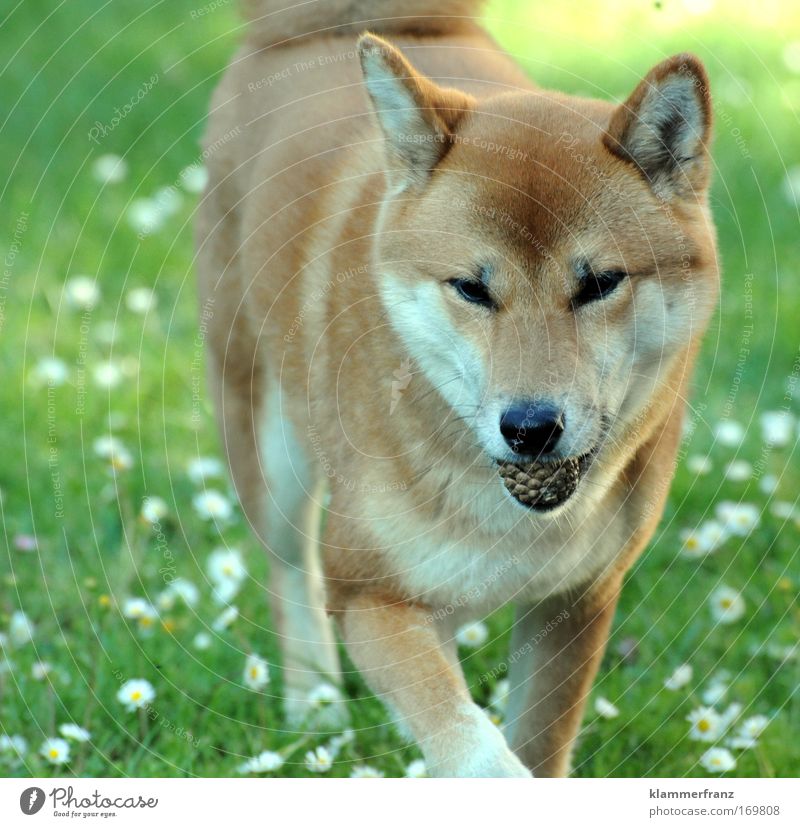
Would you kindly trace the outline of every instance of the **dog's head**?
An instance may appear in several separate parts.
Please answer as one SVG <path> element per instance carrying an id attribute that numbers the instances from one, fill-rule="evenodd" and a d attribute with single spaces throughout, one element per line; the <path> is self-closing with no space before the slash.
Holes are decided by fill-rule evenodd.
<path id="1" fill-rule="evenodd" d="M 714 233 L 707 207 L 711 108 L 706 75 L 698 59 L 683 54 L 658 64 L 620 107 L 549 93 L 517 92 L 478 101 L 420 75 L 394 47 L 368 34 L 359 42 L 365 82 L 385 138 L 388 186 L 376 238 L 382 297 L 393 325 L 419 369 L 463 419 L 486 454 L 499 463 L 572 463 L 579 469 L 636 421 L 705 327 L 715 305 L 718 283 Z"/>

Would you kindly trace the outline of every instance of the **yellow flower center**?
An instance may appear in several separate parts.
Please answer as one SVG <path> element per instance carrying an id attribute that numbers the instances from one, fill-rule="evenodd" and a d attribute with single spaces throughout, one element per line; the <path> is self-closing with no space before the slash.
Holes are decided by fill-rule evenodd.
<path id="1" fill-rule="evenodd" d="M 131 694 L 131 698 L 133 701 L 137 701 L 141 699 L 142 695 L 141 691 L 137 690 L 134 690 Z"/>
<path id="2" fill-rule="evenodd" d="M 54 759 L 58 757 L 59 756 L 59 752 L 56 748 L 51 748 L 49 751 L 49 756 Z"/>
<path id="3" fill-rule="evenodd" d="M 731 599 L 727 598 L 723 598 L 721 601 L 721 606 L 726 609 L 731 607 L 732 603 Z"/>
<path id="4" fill-rule="evenodd" d="M 698 728 L 701 732 L 706 732 L 710 730 L 711 726 L 709 721 L 705 719 L 701 719 L 697 724 Z"/>
<path id="5" fill-rule="evenodd" d="M 250 668 L 250 674 L 252 678 L 256 678 L 258 675 L 258 668 L 254 666 Z"/>

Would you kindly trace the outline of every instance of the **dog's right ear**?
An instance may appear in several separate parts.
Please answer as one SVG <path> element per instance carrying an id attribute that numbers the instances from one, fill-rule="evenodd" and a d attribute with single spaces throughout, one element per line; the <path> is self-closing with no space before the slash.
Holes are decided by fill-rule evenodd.
<path id="1" fill-rule="evenodd" d="M 364 34 L 357 43 L 366 87 L 384 135 L 390 164 L 389 176 L 399 189 L 426 181 L 431 171 L 451 147 L 456 126 L 475 101 L 471 97 L 456 90 L 443 88 L 417 72 L 400 51 L 383 39 L 371 34 Z"/>

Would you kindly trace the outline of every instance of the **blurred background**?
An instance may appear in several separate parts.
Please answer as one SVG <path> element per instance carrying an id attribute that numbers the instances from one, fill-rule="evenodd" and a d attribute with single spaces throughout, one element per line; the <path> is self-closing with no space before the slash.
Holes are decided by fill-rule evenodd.
<path id="1" fill-rule="evenodd" d="M 162 2 L 73 0 L 53 4 L 19 3 L 0 19 L 3 93 L 0 97 L 0 361 L 2 534 L 0 552 L 0 774 L 22 775 L 421 774 L 419 754 L 400 740 L 355 673 L 345 688 L 353 732 L 330 729 L 326 713 L 337 698 L 321 686 L 318 723 L 309 733 L 287 732 L 279 712 L 280 673 L 266 600 L 266 565 L 238 512 L 224 473 L 204 381 L 202 329 L 196 310 L 192 225 L 204 173 L 199 145 L 209 97 L 243 31 L 232 0 Z M 577 775 L 796 775 L 800 769 L 800 744 L 785 733 L 800 731 L 799 474 L 796 452 L 800 395 L 800 6 L 790 0 L 586 0 L 580 3 L 492 0 L 486 24 L 539 84 L 572 93 L 621 101 L 650 67 L 672 52 L 691 50 L 704 61 L 711 79 L 716 125 L 712 200 L 722 255 L 723 293 L 698 369 L 678 472 L 662 526 L 628 582 L 601 676 L 590 702 L 575 762 Z M 460 633 L 461 652 L 475 697 L 496 720 L 503 717 L 503 665 L 511 616 L 504 611 Z"/>

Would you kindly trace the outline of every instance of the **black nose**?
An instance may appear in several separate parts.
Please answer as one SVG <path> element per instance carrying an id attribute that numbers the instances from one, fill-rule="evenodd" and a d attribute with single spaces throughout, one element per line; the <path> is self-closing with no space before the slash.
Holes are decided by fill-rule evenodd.
<path id="1" fill-rule="evenodd" d="M 546 404 L 531 404 L 527 406 L 512 406 L 501 415 L 500 430 L 510 448 L 516 453 L 536 457 L 550 452 L 554 450 L 564 430 L 563 414 L 553 406 Z"/>

